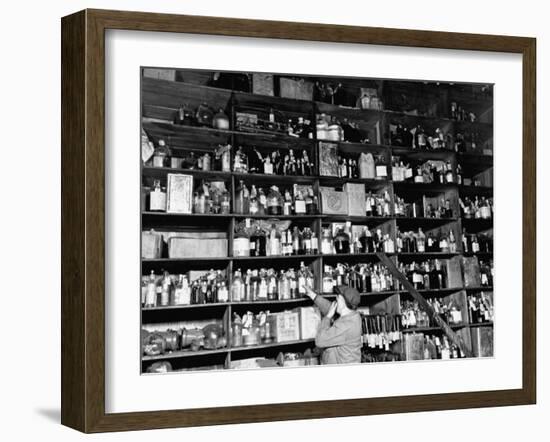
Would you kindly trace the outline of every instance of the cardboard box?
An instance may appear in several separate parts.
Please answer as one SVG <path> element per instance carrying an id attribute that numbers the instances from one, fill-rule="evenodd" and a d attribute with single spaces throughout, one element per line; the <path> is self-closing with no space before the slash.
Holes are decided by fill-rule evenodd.
<path id="1" fill-rule="evenodd" d="M 167 69 L 147 68 L 143 68 L 143 77 L 147 78 L 151 78 L 163 80 L 176 81 L 176 73 L 175 69 Z"/>
<path id="2" fill-rule="evenodd" d="M 461 288 L 463 285 L 463 280 L 462 276 L 461 263 L 460 261 L 461 257 L 457 256 L 446 260 L 445 264 L 448 282 L 448 288 Z"/>
<path id="3" fill-rule="evenodd" d="M 321 199 L 321 213 L 326 214 L 348 215 L 348 202 L 347 195 L 343 192 L 335 191 L 334 189 L 325 187 L 320 187 Z"/>
<path id="4" fill-rule="evenodd" d="M 344 191 L 347 196 L 348 211 L 348 215 L 353 216 L 365 216 L 366 212 L 366 196 L 365 187 L 363 184 L 347 183 L 344 186 Z"/>
<path id="5" fill-rule="evenodd" d="M 280 96 L 284 98 L 288 98 L 306 100 L 311 101 L 313 98 L 313 88 L 314 86 L 313 82 L 304 79 L 300 79 L 296 80 L 290 78 L 282 77 L 279 79 L 280 91 Z"/>
<path id="6" fill-rule="evenodd" d="M 203 258 L 228 257 L 228 245 L 227 234 L 223 232 L 179 232 L 176 236 L 171 236 L 168 240 L 168 254 L 170 258 L 186 258 L 190 257 Z"/>
<path id="7" fill-rule="evenodd" d="M 320 176 L 338 176 L 338 161 L 337 144 L 333 143 L 323 142 L 319 142 L 320 170 Z"/>
<path id="8" fill-rule="evenodd" d="M 493 357 L 493 327 L 471 327 L 472 349 L 474 357 Z"/>
<path id="9" fill-rule="evenodd" d="M 181 213 L 188 214 L 192 213 L 193 178 L 191 175 L 177 174 L 173 174 L 169 173 L 167 176 L 167 213 Z"/>
<path id="10" fill-rule="evenodd" d="M 405 360 L 424 360 L 424 349 L 425 347 L 424 334 L 418 333 L 420 334 L 415 333 L 411 334 L 404 334 L 404 356 Z"/>
<path id="11" fill-rule="evenodd" d="M 273 74 L 257 73 L 252 73 L 252 83 L 253 93 L 256 94 L 270 96 L 274 96 L 274 78 Z"/>
<path id="12" fill-rule="evenodd" d="M 272 335 L 273 335 L 276 342 L 285 342 L 299 340 L 300 338 L 300 324 L 298 312 L 285 311 L 277 313 L 271 314 L 268 317 L 268 321 L 270 322 Z"/>
<path id="13" fill-rule="evenodd" d="M 309 307 L 302 307 L 295 309 L 299 316 L 300 332 L 300 339 L 315 339 L 321 322 L 321 315 L 319 309 L 310 305 Z"/>
<path id="14" fill-rule="evenodd" d="M 157 233 L 153 230 L 146 232 L 142 232 L 142 258 L 147 259 L 156 259 L 161 258 L 162 250 L 162 244 L 163 242 L 161 233 Z"/>
<path id="15" fill-rule="evenodd" d="M 477 287 L 481 286 L 481 282 L 480 269 L 478 258 L 475 256 L 471 257 L 462 257 L 462 269 L 464 277 L 464 283 L 465 287 Z"/>

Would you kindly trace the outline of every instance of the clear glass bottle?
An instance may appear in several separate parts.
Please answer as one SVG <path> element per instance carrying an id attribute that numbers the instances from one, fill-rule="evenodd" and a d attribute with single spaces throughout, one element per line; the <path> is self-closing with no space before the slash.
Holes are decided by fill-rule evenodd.
<path id="1" fill-rule="evenodd" d="M 191 290 L 186 276 L 181 274 L 180 273 L 179 277 L 175 292 L 175 297 L 174 295 L 176 305 L 189 305 L 191 302 Z"/>
<path id="2" fill-rule="evenodd" d="M 161 187 L 160 180 L 154 180 L 153 188 L 150 193 L 149 206 L 150 211 L 162 212 L 166 211 L 166 189 Z"/>
<path id="3" fill-rule="evenodd" d="M 333 254 L 334 252 L 334 245 L 330 228 L 324 228 L 322 233 L 321 242 L 321 253 L 324 254 Z"/>
<path id="4" fill-rule="evenodd" d="M 279 216 L 283 215 L 283 199 L 281 195 L 277 186 L 272 186 L 269 193 L 267 197 L 267 214 L 274 216 Z"/>
<path id="5" fill-rule="evenodd" d="M 157 290 L 156 277 L 154 272 L 152 269 L 147 285 L 147 290 L 145 300 L 145 308 L 153 308 L 157 306 Z"/>
<path id="6" fill-rule="evenodd" d="M 241 270 L 239 269 L 235 271 L 235 272 L 231 287 L 231 302 L 240 302 L 244 300 L 244 283 L 242 277 Z"/>
<path id="7" fill-rule="evenodd" d="M 266 250 L 266 256 L 277 256 L 281 255 L 281 234 L 273 223 L 267 239 Z"/>

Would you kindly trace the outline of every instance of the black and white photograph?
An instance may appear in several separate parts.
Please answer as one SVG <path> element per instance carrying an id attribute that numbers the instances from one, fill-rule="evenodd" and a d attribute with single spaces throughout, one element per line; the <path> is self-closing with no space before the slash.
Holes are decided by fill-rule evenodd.
<path id="1" fill-rule="evenodd" d="M 141 67 L 141 215 L 141 274 L 141 374 L 202 370 L 249 369 L 414 361 L 436 364 L 448 359 L 493 357 L 493 324 L 495 317 L 493 286 L 493 84 L 321 76 L 298 74 L 192 70 L 181 68 Z"/>

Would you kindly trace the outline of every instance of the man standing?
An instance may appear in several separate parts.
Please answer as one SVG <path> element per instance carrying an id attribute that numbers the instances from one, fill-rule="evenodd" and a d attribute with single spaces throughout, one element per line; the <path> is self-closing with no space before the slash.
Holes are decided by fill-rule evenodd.
<path id="1" fill-rule="evenodd" d="M 315 340 L 316 346 L 323 350 L 321 364 L 348 364 L 361 362 L 361 349 L 362 323 L 360 315 L 356 310 L 360 302 L 360 295 L 354 288 L 339 285 L 336 289 L 337 297 L 335 302 L 331 302 L 319 295 L 309 288 L 305 289 L 307 294 L 319 308 L 323 317 Z M 333 320 L 336 313 L 340 316 Z"/>

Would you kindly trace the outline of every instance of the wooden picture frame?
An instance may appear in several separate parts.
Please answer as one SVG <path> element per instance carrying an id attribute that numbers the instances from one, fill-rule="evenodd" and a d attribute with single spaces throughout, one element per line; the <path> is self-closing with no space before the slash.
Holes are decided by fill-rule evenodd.
<path id="1" fill-rule="evenodd" d="M 61 419 L 63 424 L 84 432 L 100 432 L 301 419 L 530 404 L 536 401 L 536 81 L 536 40 L 532 38 L 300 23 L 99 10 L 86 10 L 62 18 L 62 404 Z M 105 154 L 105 33 L 107 29 L 186 33 L 412 47 L 502 52 L 521 54 L 523 58 L 523 230 L 523 385 L 519 389 L 310 402 L 111 414 L 105 412 Z"/>

